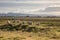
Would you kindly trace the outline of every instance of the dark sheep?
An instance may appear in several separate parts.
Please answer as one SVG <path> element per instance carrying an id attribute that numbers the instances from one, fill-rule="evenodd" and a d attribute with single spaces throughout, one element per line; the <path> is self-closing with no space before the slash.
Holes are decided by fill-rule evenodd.
<path id="1" fill-rule="evenodd" d="M 28 22 L 29 25 L 32 25 L 32 22 Z"/>
<path id="2" fill-rule="evenodd" d="M 36 32 L 36 27 L 29 27 L 27 30 L 27 32 Z"/>
<path id="3" fill-rule="evenodd" d="M 22 25 L 20 29 L 20 30 L 25 31 L 27 30 L 28 26 L 29 25 Z"/>

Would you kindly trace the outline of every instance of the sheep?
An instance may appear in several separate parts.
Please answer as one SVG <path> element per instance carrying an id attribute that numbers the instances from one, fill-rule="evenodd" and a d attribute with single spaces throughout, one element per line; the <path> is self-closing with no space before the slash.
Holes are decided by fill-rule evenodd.
<path id="1" fill-rule="evenodd" d="M 28 27 L 27 32 L 36 32 L 36 27 Z"/>

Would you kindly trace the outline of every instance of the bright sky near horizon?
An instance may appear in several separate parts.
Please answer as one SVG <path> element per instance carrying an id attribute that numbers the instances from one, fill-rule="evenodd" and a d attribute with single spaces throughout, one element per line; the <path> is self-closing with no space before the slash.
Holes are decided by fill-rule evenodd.
<path id="1" fill-rule="evenodd" d="M 34 14 L 37 13 L 35 14 L 40 13 L 45 13 L 40 11 L 46 10 L 46 8 L 51 7 L 60 7 L 60 0 L 0 0 L 0 12 L 3 13 L 11 12 L 18 13 L 30 13 Z M 59 14 L 52 12 L 44 12 L 47 13 L 52 13 L 50 14 L 54 13 L 55 15 L 59 15 L 60 12 L 57 13 Z"/>

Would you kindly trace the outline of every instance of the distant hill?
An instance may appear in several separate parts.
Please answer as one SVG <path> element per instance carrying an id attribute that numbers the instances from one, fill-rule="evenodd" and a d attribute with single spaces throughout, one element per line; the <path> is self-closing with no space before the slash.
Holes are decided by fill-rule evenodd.
<path id="1" fill-rule="evenodd" d="M 52 14 L 31 14 L 19 13 L 10 13 L 4 14 L 6 13 L 0 13 L 0 16 L 56 16 Z"/>
<path id="2" fill-rule="evenodd" d="M 10 13 L 4 14 L 6 13 L 0 13 L 0 16 L 28 16 L 32 14 L 28 14 L 20 13 Z"/>

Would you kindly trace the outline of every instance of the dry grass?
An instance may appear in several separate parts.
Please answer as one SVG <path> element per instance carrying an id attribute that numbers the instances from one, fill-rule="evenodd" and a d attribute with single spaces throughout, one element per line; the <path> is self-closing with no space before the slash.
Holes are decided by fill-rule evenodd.
<path id="1" fill-rule="evenodd" d="M 50 31 L 46 30 L 48 31 L 35 33 L 33 32 L 28 32 L 16 31 L 0 31 L 0 40 L 60 40 L 60 32 L 56 31 L 58 30 L 52 29 Z"/>
<path id="2" fill-rule="evenodd" d="M 2 31 L 2 30 L 0 30 L 0 40 L 60 40 L 60 26 L 47 26 L 48 23 L 45 22 L 53 23 L 53 24 L 60 24 L 60 21 L 59 22 L 46 21 L 44 22 L 44 21 L 41 22 L 39 21 L 38 22 L 42 23 L 39 26 L 34 25 L 36 22 L 32 22 L 35 23 L 33 25 L 30 25 L 30 26 L 36 26 L 37 28 L 48 28 L 49 27 L 51 28 L 50 31 L 49 30 L 41 30 L 40 32 L 34 33 L 34 32 L 25 32 L 26 31 L 22 32 L 22 30 L 19 31 Z M 7 22 L 7 20 L 0 20 L 0 25 L 8 24 L 6 22 Z M 34 20 L 36 19 L 36 20 L 41 20 L 39 18 L 37 19 L 35 18 Z M 60 20 L 59 18 L 58 19 L 54 18 L 55 20 Z M 51 20 L 51 19 L 48 19 L 48 20 Z M 26 20 L 29 19 L 27 18 Z M 45 20 L 47 19 L 44 18 Z M 13 22 L 12 20 L 11 21 Z M 17 24 L 17 23 L 14 23 Z M 53 18 L 52 19 L 53 20 Z M 25 22 L 26 22 L 26 21 Z M 41 32 L 42 31 L 42 32 Z"/>

